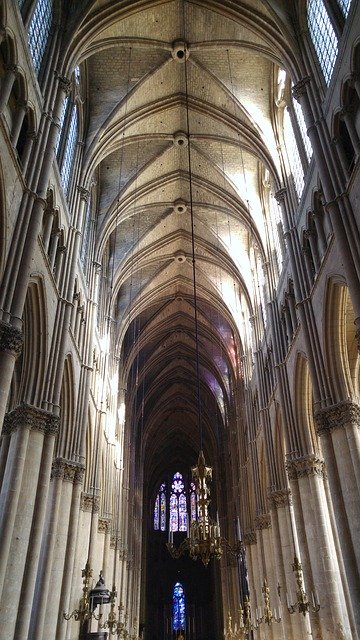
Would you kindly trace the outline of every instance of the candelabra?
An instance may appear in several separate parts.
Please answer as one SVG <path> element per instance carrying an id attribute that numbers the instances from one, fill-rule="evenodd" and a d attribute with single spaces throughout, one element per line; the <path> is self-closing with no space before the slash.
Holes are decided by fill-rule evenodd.
<path id="1" fill-rule="evenodd" d="M 63 615 L 66 620 L 70 620 L 72 618 L 80 622 L 81 627 L 91 619 L 100 620 L 102 613 L 95 614 L 95 609 L 98 604 L 105 604 L 109 602 L 110 598 L 110 592 L 105 587 L 104 581 L 101 571 L 99 576 L 99 580 L 94 588 L 90 590 L 90 582 L 92 575 L 92 570 L 90 566 L 88 561 L 82 571 L 83 583 L 83 594 L 80 599 L 78 608 L 74 610 L 69 614 L 64 612 Z"/>
<path id="2" fill-rule="evenodd" d="M 227 627 L 224 634 L 226 640 L 243 640 L 250 637 L 252 632 L 258 629 L 259 623 L 253 624 L 251 618 L 251 610 L 249 598 L 246 596 L 244 599 L 244 608 L 240 604 L 239 611 L 239 627 L 235 621 L 234 629 L 232 626 L 232 619 L 229 611 L 228 618 Z"/>
<path id="3" fill-rule="evenodd" d="M 277 613 L 275 609 L 273 611 L 270 605 L 270 591 L 266 579 L 264 579 L 262 590 L 264 601 L 264 611 L 260 608 L 256 610 L 256 616 L 257 624 L 265 623 L 269 625 L 273 622 L 280 623 L 281 619 L 280 609 Z"/>
<path id="4" fill-rule="evenodd" d="M 312 603 L 310 603 L 304 588 L 302 566 L 296 555 L 294 557 L 294 563 L 292 564 L 292 568 L 295 573 L 297 586 L 296 593 L 297 600 L 294 604 L 290 602 L 287 595 L 287 607 L 290 614 L 292 614 L 296 612 L 301 613 L 305 616 L 308 613 L 314 613 L 318 612 L 320 608 L 320 604 L 317 598 L 312 591 Z"/>
<path id="5" fill-rule="evenodd" d="M 110 635 L 115 635 L 119 638 L 124 638 L 124 640 L 129 637 L 130 640 L 129 633 L 126 628 L 128 615 L 125 611 L 124 620 L 121 619 L 122 617 L 123 606 L 121 602 L 118 608 L 118 616 L 116 615 L 115 610 L 115 601 L 117 594 L 116 588 L 114 584 L 110 593 L 110 610 L 107 618 L 102 625 L 100 623 L 100 627 L 107 630 Z"/>

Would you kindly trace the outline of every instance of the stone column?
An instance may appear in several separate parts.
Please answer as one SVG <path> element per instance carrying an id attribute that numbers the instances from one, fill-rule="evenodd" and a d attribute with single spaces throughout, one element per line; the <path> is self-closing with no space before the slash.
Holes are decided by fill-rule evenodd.
<path id="1" fill-rule="evenodd" d="M 28 106 L 26 101 L 22 100 L 18 100 L 15 115 L 12 126 L 11 135 L 11 141 L 14 147 L 16 147 L 20 133 L 23 122 L 27 111 Z"/>
<path id="2" fill-rule="evenodd" d="M 5 75 L 2 80 L 1 86 L 0 99 L 0 114 L 3 113 L 9 99 L 10 95 L 16 76 L 18 72 L 18 66 L 13 64 L 8 64 L 5 68 Z"/>
<path id="3" fill-rule="evenodd" d="M 2 426 L 4 417 L 6 411 L 8 400 L 8 391 L 10 388 L 14 367 L 15 361 L 22 351 L 23 343 L 23 336 L 20 330 L 7 323 L 0 321 L 0 351 L 2 362 L 2 372 L 0 390 L 0 431 Z"/>
<path id="4" fill-rule="evenodd" d="M 277 569 L 278 585 L 280 593 L 283 635 L 286 640 L 303 640 L 307 635 L 309 630 L 309 626 L 303 616 L 295 615 L 290 614 L 287 607 L 287 598 L 291 601 L 295 595 L 296 585 L 292 567 L 295 551 L 292 531 L 290 507 L 292 503 L 290 489 L 272 490 L 268 495 L 273 532 L 274 547 L 275 555 L 277 562 Z"/>
<path id="5" fill-rule="evenodd" d="M 320 437 L 328 474 L 329 481 L 334 507 L 335 517 L 341 543 L 341 549 L 350 596 L 352 600 L 352 609 L 358 634 L 360 638 L 360 610 L 358 604 L 360 600 L 360 551 L 359 547 L 360 531 L 360 431 L 360 406 L 350 400 L 346 400 L 317 412 L 315 418 L 317 426 L 317 432 Z"/>
<path id="6" fill-rule="evenodd" d="M 324 463 L 317 455 L 312 454 L 293 459 L 287 463 L 288 474 L 294 501 L 296 523 L 300 523 L 300 537 L 299 537 L 301 560 L 304 572 L 304 587 L 310 601 L 312 591 L 316 591 L 321 601 L 320 611 L 310 617 L 311 629 L 314 637 L 323 640 L 338 640 L 341 632 L 345 634 L 345 638 L 351 638 L 348 618 L 342 586 L 340 573 L 324 485 Z"/>
<path id="7" fill-rule="evenodd" d="M 55 435 L 58 428 L 58 418 L 36 407 L 21 405 L 7 415 L 4 428 L 11 436 L 2 490 L 0 547 L 1 551 L 1 582 L 3 619 L 10 637 L 25 637 L 13 635 L 16 621 L 19 629 L 27 629 L 29 624 L 36 572 L 42 536 L 51 460 Z M 9 583 L 3 590 L 5 575 L 11 575 L 14 592 L 9 592 Z M 17 619 L 17 613 L 20 595 L 19 585 L 22 585 L 21 593 L 22 603 L 21 610 Z"/>

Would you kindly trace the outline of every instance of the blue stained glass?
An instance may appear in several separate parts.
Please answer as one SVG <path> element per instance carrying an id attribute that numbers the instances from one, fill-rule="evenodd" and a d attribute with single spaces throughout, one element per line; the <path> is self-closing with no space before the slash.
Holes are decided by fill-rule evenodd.
<path id="1" fill-rule="evenodd" d="M 166 497 L 164 492 L 161 493 L 160 502 L 160 527 L 161 531 L 165 531 L 166 529 Z"/>
<path id="2" fill-rule="evenodd" d="M 170 497 L 170 530 L 175 532 L 178 531 L 178 501 L 177 496 L 173 493 Z"/>
<path id="3" fill-rule="evenodd" d="M 187 515 L 186 502 L 186 498 L 185 494 L 181 494 L 179 497 L 179 531 L 187 531 Z"/>
<path id="4" fill-rule="evenodd" d="M 160 499 L 159 501 L 159 496 L 158 494 L 155 501 L 154 512 L 154 530 L 158 530 L 159 528 L 159 505 Z"/>
<path id="5" fill-rule="evenodd" d="M 185 630 L 185 596 L 183 588 L 181 583 L 177 582 L 174 587 L 173 592 L 173 630 L 176 631 L 181 630 Z"/>

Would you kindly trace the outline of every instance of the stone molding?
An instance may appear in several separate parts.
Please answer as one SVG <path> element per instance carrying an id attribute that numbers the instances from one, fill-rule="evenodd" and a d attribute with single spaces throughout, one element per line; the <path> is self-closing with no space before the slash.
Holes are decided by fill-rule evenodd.
<path id="1" fill-rule="evenodd" d="M 285 507 L 290 505 L 292 502 L 291 492 L 290 489 L 282 489 L 278 490 L 272 491 L 268 493 L 268 502 L 270 509 L 276 509 Z"/>
<path id="2" fill-rule="evenodd" d="M 98 532 L 106 534 L 107 533 L 110 531 L 111 524 L 111 520 L 110 518 L 100 517 L 98 520 Z"/>
<path id="3" fill-rule="evenodd" d="M 57 458 L 53 460 L 51 475 L 51 479 L 58 478 L 63 479 L 64 482 L 70 482 L 74 484 L 82 483 L 83 478 L 85 470 L 83 466 L 78 463 L 61 458 Z"/>
<path id="4" fill-rule="evenodd" d="M 47 435 L 57 435 L 59 428 L 60 418 L 44 410 L 31 405 L 21 404 L 7 414 L 4 419 L 4 424 L 3 433 L 10 435 L 15 432 L 18 428 L 26 428 L 30 430 L 39 431 Z"/>
<path id="5" fill-rule="evenodd" d="M 316 422 L 317 432 L 320 436 L 337 428 L 342 428 L 347 426 L 350 424 L 360 426 L 360 405 L 349 400 L 346 400 L 316 412 L 314 417 Z"/>
<path id="6" fill-rule="evenodd" d="M 326 474 L 324 461 L 315 455 L 309 455 L 291 460 L 286 463 L 286 467 L 288 475 L 289 480 L 295 480 L 300 478 L 305 477 L 315 476 L 324 478 Z"/>
<path id="7" fill-rule="evenodd" d="M 256 530 L 260 530 L 267 529 L 271 527 L 271 519 L 270 514 L 261 514 L 255 517 L 255 528 Z"/>
<path id="8" fill-rule="evenodd" d="M 23 347 L 23 336 L 22 332 L 18 329 L 7 323 L 0 321 L 0 351 L 6 352 L 12 354 L 16 359 L 20 354 Z"/>
<path id="9" fill-rule="evenodd" d="M 257 540 L 256 539 L 256 532 L 254 531 L 248 531 L 244 533 L 244 535 L 243 539 L 244 545 L 249 545 L 256 544 Z"/>
<path id="10" fill-rule="evenodd" d="M 80 509 L 85 512 L 99 513 L 100 507 L 100 498 L 97 496 L 95 496 L 91 493 L 82 492 L 81 496 L 80 505 Z"/>

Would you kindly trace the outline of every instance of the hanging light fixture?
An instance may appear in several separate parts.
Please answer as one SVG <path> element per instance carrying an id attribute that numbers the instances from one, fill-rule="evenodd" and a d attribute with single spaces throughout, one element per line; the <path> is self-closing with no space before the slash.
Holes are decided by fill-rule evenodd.
<path id="1" fill-rule="evenodd" d="M 297 589 L 296 590 L 296 595 L 297 599 L 295 603 L 291 603 L 287 595 L 287 607 L 290 614 L 297 612 L 303 614 L 304 616 L 308 613 L 317 613 L 320 609 L 320 603 L 317 597 L 317 595 L 312 592 L 312 602 L 310 603 L 304 588 L 302 566 L 296 554 L 294 557 L 294 563 L 292 564 L 292 568 L 295 573 Z"/>

